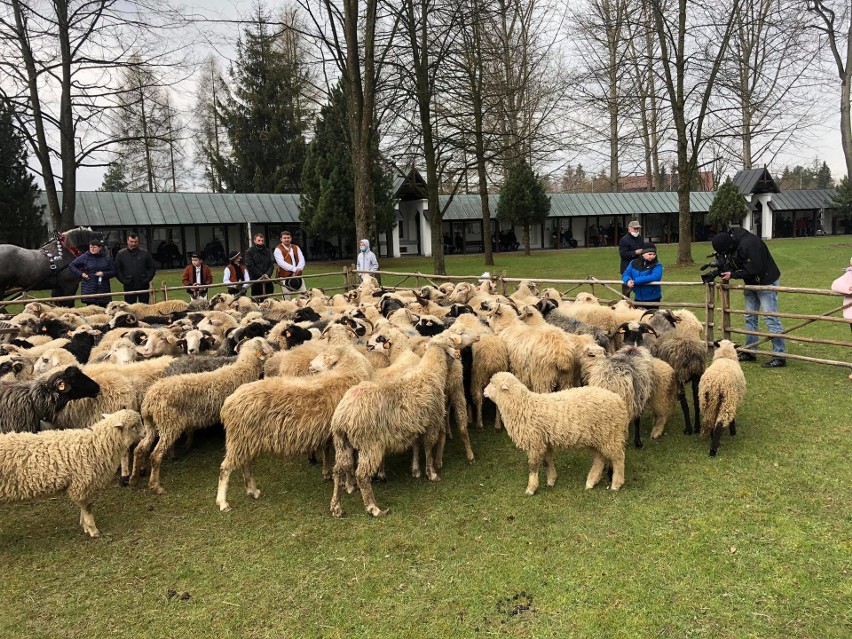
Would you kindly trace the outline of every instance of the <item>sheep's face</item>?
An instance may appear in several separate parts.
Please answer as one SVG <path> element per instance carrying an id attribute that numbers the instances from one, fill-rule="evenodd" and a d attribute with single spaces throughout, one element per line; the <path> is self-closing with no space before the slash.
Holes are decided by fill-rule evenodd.
<path id="1" fill-rule="evenodd" d="M 21 357 L 13 356 L 0 363 L 0 381 L 14 381 L 18 380 L 29 379 L 33 377 L 34 366 L 28 359 Z"/>
<path id="2" fill-rule="evenodd" d="M 470 283 L 464 282 L 460 282 L 455 288 L 451 294 L 447 297 L 447 301 L 451 303 L 467 303 L 475 293 L 475 288 Z"/>
<path id="3" fill-rule="evenodd" d="M 116 342 L 110 350 L 104 361 L 116 364 L 125 364 L 133 362 L 138 359 L 138 351 L 136 345 L 128 339 L 121 339 Z"/>
<path id="4" fill-rule="evenodd" d="M 484 388 L 484 396 L 493 401 L 501 393 L 510 392 L 513 384 L 517 382 L 516 378 L 510 373 L 496 373 L 491 378 L 488 385 Z"/>
<path id="5" fill-rule="evenodd" d="M 337 366 L 342 360 L 343 352 L 338 347 L 325 353 L 321 353 L 312 360 L 309 365 L 309 369 L 312 374 L 315 374 L 331 370 Z"/>
<path id="6" fill-rule="evenodd" d="M 370 338 L 367 343 L 367 350 L 373 350 L 386 351 L 391 349 L 392 341 L 384 335 L 375 335 Z"/>
<path id="7" fill-rule="evenodd" d="M 55 395 L 63 396 L 68 400 L 79 399 L 89 397 L 96 397 L 100 392 L 100 386 L 92 379 L 86 375 L 77 366 L 70 366 L 62 371 L 54 373 L 48 380 L 48 386 Z"/>

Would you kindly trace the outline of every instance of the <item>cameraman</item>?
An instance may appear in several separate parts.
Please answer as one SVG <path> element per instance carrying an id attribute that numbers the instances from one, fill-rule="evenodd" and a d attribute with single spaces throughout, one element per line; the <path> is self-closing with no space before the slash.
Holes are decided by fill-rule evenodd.
<path id="1" fill-rule="evenodd" d="M 765 243 L 757 236 L 742 228 L 736 227 L 727 232 L 719 233 L 712 238 L 712 245 L 720 260 L 726 262 L 729 269 L 721 273 L 722 280 L 726 282 L 732 278 L 742 279 L 746 285 L 779 286 L 780 272 Z M 745 311 L 778 312 L 777 291 L 758 291 L 744 290 Z M 778 317 L 767 315 L 763 317 L 769 332 L 779 334 L 784 331 Z M 771 339 L 773 353 L 786 353 L 785 340 L 779 337 Z M 786 367 L 786 358 L 775 356 L 762 366 L 766 368 Z M 746 314 L 745 325 L 747 330 L 756 331 L 758 327 L 758 315 Z M 739 361 L 755 361 L 756 357 L 753 352 L 739 352 Z M 749 348 L 758 341 L 758 336 L 747 334 L 745 348 Z"/>

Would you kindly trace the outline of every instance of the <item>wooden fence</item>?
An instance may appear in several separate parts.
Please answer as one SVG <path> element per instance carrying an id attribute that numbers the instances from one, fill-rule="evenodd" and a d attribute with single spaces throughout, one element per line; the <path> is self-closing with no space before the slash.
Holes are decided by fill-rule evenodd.
<path id="1" fill-rule="evenodd" d="M 716 338 L 716 311 L 721 315 L 721 338 L 730 339 L 734 335 L 753 335 L 758 337 L 758 346 L 777 336 L 773 333 L 735 328 L 731 316 L 746 315 L 746 311 L 732 308 L 730 292 L 738 290 L 773 290 L 784 295 L 783 304 L 789 308 L 796 305 L 789 295 L 826 296 L 840 300 L 841 304 L 818 315 L 783 312 L 774 313 L 759 311 L 752 313 L 758 316 L 774 316 L 784 319 L 804 321 L 787 328 L 780 334 L 785 339 L 800 343 L 843 348 L 852 348 L 852 341 L 790 334 L 816 322 L 850 325 L 852 321 L 836 315 L 849 306 L 842 303 L 842 295 L 829 290 L 785 287 L 766 287 L 696 282 L 679 282 L 666 281 L 657 283 L 666 289 L 702 288 L 703 302 L 666 300 L 652 307 L 703 309 L 706 340 L 710 345 Z M 603 280 L 590 276 L 583 279 L 536 278 L 535 282 L 541 287 L 567 288 L 560 291 L 563 299 L 574 300 L 577 293 L 587 289 L 604 304 L 622 299 L 621 280 Z M 426 284 L 437 285 L 442 282 L 481 282 L 482 275 L 457 276 L 429 274 L 416 272 L 375 271 L 370 274 L 382 276 L 384 288 L 418 288 Z M 8 301 L 0 301 L 0 308 L 35 300 L 54 303 L 80 300 L 84 303 L 91 298 L 108 297 L 121 299 L 127 292 L 118 291 L 107 294 L 80 295 L 60 297 L 34 298 L 24 295 Z M 757 354 L 771 355 L 822 364 L 852 368 L 852 361 L 784 353 L 758 352 Z M 323 286 L 325 292 L 350 290 L 358 286 L 360 272 L 347 265 L 340 273 L 342 286 Z M 525 278 L 512 278 L 504 272 L 490 275 L 501 293 L 508 294 Z M 156 302 L 158 296 L 165 300 L 173 293 L 186 294 L 186 287 L 180 286 L 169 287 L 165 283 L 160 287 L 134 293 L 150 293 L 152 302 Z M 307 287 L 311 281 L 339 276 L 336 272 L 302 275 Z M 273 282 L 277 291 L 266 298 L 281 295 L 278 286 L 282 279 L 274 278 L 269 280 L 255 280 L 248 283 Z M 228 289 L 232 284 L 219 283 L 205 286 L 210 290 Z M 393 279 L 397 280 L 395 286 L 388 283 Z"/>

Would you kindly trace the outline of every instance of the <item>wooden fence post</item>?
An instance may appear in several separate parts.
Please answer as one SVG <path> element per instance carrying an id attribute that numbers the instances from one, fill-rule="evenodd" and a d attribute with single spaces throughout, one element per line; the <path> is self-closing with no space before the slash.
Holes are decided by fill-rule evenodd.
<path id="1" fill-rule="evenodd" d="M 706 335 L 708 344 L 711 345 L 715 342 L 714 330 L 715 324 L 715 282 L 710 281 L 706 288 L 705 313 L 706 313 L 705 326 Z"/>
<path id="2" fill-rule="evenodd" d="M 500 285 L 501 295 L 505 296 L 507 292 L 507 286 L 505 280 L 507 276 L 507 271 L 504 269 L 499 277 L 500 281 Z"/>
<path id="3" fill-rule="evenodd" d="M 722 327 L 723 339 L 727 339 L 730 340 L 731 336 L 730 328 L 731 326 L 730 303 L 730 291 L 727 284 L 722 283 L 721 288 L 722 318 Z"/>

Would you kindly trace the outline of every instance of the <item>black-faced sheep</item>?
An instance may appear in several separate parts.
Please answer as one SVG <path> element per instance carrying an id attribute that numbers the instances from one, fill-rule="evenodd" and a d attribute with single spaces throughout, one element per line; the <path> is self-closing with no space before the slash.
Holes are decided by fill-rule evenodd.
<path id="1" fill-rule="evenodd" d="M 339 401 L 348 389 L 371 376 L 372 369 L 365 358 L 351 345 L 332 347 L 325 353 L 316 357 L 313 367 L 323 371 L 309 377 L 274 377 L 243 385 L 224 401 L 221 411 L 221 418 L 226 434 L 226 454 L 221 466 L 216 502 L 221 511 L 231 510 L 226 498 L 229 478 L 234 469 L 242 468 L 247 494 L 257 500 L 261 492 L 256 486 L 252 471 L 252 461 L 264 453 L 283 455 L 307 455 L 319 450 L 325 451 L 323 475 L 330 478 L 330 466 L 331 418 Z"/>
<path id="2" fill-rule="evenodd" d="M 236 362 L 215 371 L 175 376 L 160 380 L 150 387 L 141 405 L 141 412 L 145 426 L 145 436 L 134 452 L 134 462 L 130 480 L 131 484 L 137 484 L 144 457 L 158 435 L 159 439 L 151 455 L 151 467 L 149 486 L 156 494 L 165 493 L 159 479 L 162 460 L 169 448 L 182 434 L 214 425 L 219 422 L 219 414 L 225 399 L 243 384 L 257 380 L 263 369 L 263 363 L 272 353 L 272 349 L 263 338 L 254 338 L 241 345 Z"/>
<path id="3" fill-rule="evenodd" d="M 699 385 L 699 398 L 702 415 L 702 435 L 711 435 L 710 456 L 716 456 L 718 449 L 722 430 L 727 426 L 732 437 L 736 434 L 736 416 L 737 410 L 746 393 L 746 380 L 739 363 L 735 345 L 727 340 L 722 340 L 715 351 L 712 362 L 702 376 Z"/>
<path id="4" fill-rule="evenodd" d="M 39 432 L 41 420 L 53 423 L 58 413 L 72 400 L 89 397 L 96 397 L 100 391 L 99 385 L 76 366 L 70 366 L 65 369 L 54 373 L 46 379 L 39 379 L 31 381 L 0 385 L 0 433 L 19 432 Z"/>
<path id="5" fill-rule="evenodd" d="M 92 501 L 97 492 L 108 484 L 114 475 L 120 459 L 141 434 L 141 418 L 135 411 L 123 410 L 105 417 L 90 428 L 34 433 L 16 433 L 0 435 L 0 501 L 8 502 L 21 501 L 49 495 L 63 491 L 80 509 L 80 523 L 85 533 L 95 538 L 100 535 L 91 510 Z"/>
<path id="6" fill-rule="evenodd" d="M 433 451 L 445 427 L 446 402 L 444 390 L 450 365 L 457 355 L 456 346 L 448 336 L 436 336 L 431 340 L 418 366 L 393 379 L 379 382 L 365 381 L 348 390 L 334 411 L 331 424 L 336 456 L 334 471 L 334 489 L 330 509 L 334 516 L 341 516 L 340 491 L 342 487 L 352 488 L 352 478 L 356 478 L 367 512 L 375 516 L 386 514 L 376 504 L 370 481 L 382 464 L 386 454 L 405 452 L 421 440 L 426 453 L 426 475 L 432 481 L 440 480 L 433 463 Z M 415 457 L 412 463 L 412 475 L 420 476 L 419 458 Z M 357 469 L 355 465 L 355 449 L 358 453 Z"/>
<path id="7" fill-rule="evenodd" d="M 552 456 L 558 450 L 573 448 L 588 448 L 594 452 L 594 460 L 586 480 L 586 488 L 591 489 L 600 481 L 606 462 L 611 464 L 613 471 L 611 490 L 618 490 L 624 483 L 625 442 L 629 419 L 627 409 L 620 397 L 608 390 L 594 387 L 575 388 L 553 393 L 531 393 L 512 373 L 497 373 L 485 389 L 485 396 L 497 403 L 508 434 L 517 447 L 527 453 L 530 467 L 526 495 L 534 495 L 539 485 L 539 468 L 543 461 L 546 467 L 548 486 L 554 486 L 557 476 Z"/>

